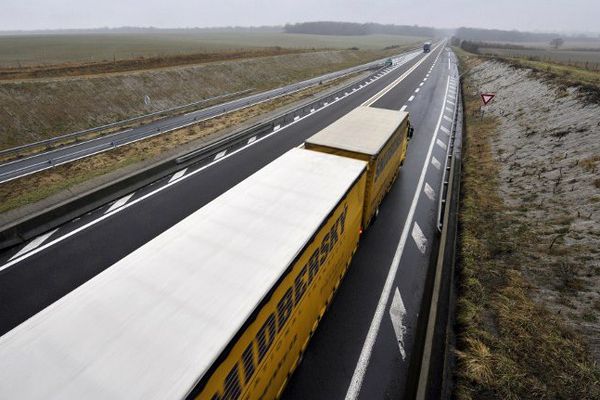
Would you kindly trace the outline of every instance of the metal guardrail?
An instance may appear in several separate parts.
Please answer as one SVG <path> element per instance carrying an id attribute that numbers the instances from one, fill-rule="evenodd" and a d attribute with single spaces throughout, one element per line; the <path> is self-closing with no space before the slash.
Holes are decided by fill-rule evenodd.
<path id="1" fill-rule="evenodd" d="M 456 76 L 457 81 L 456 88 L 456 94 L 454 98 L 454 113 L 452 121 L 451 132 L 450 138 L 448 143 L 447 150 L 442 177 L 442 183 L 438 203 L 437 224 L 437 228 L 440 233 L 442 231 L 444 216 L 445 205 L 447 200 L 448 192 L 449 176 L 451 172 L 450 162 L 452 161 L 454 151 L 454 145 L 458 115 L 460 92 L 460 77 Z"/>
<path id="2" fill-rule="evenodd" d="M 284 126 L 300 117 L 317 110 L 321 106 L 343 96 L 346 92 L 350 93 L 354 87 L 358 88 L 364 82 L 383 72 L 384 67 L 364 78 L 359 79 L 330 94 L 324 95 L 311 102 L 276 116 L 265 122 L 260 123 L 207 144 L 201 148 L 175 158 L 170 159 L 133 175 L 103 186 L 84 195 L 33 215 L 29 215 L 14 223 L 10 223 L 0 229 L 0 249 L 22 243 L 75 217 L 86 213 L 123 195 L 159 180 L 170 174 L 184 167 L 200 163 L 222 151 L 246 142 L 250 137 L 266 135 Z M 413 50 L 402 54 L 404 56 L 411 54 Z M 123 145 L 118 143 L 113 143 L 108 146 Z M 167 132 L 164 130 L 155 134 Z"/>
<path id="3" fill-rule="evenodd" d="M 66 139 L 77 138 L 77 137 L 115 127 L 122 126 L 126 124 L 162 114 L 185 109 L 190 107 L 195 106 L 212 101 L 233 96 L 247 93 L 253 90 L 252 88 L 242 91 L 228 93 L 210 98 L 167 109 L 161 110 L 151 113 L 138 116 L 123 120 L 118 121 L 100 126 L 58 136 L 52 138 L 15 147 L 7 149 L 0 150 L 0 156 L 9 154 L 18 153 L 24 150 L 41 146 L 55 143 Z"/>
<path id="4" fill-rule="evenodd" d="M 355 81 L 332 93 L 320 97 L 314 101 L 276 116 L 267 121 L 258 124 L 224 138 L 212 142 L 201 148 L 179 157 L 176 160 L 177 163 L 183 163 L 195 158 L 199 158 L 210 157 L 223 150 L 231 148 L 240 142 L 244 142 L 254 136 L 259 136 L 270 133 L 300 118 L 312 113 L 318 109 L 351 93 L 355 89 L 362 85 L 360 82 L 367 81 L 382 73 L 385 69 L 390 67 L 377 69 L 377 71 L 365 78 Z"/>
<path id="5" fill-rule="evenodd" d="M 45 145 L 49 145 L 67 139 L 77 138 L 92 133 L 115 127 L 123 126 L 129 123 L 145 119 L 150 117 L 181 110 L 208 102 L 237 95 L 248 93 L 255 89 L 251 88 L 245 90 L 221 95 L 174 107 L 118 121 L 100 126 L 58 136 L 48 139 L 2 150 L 0 150 L 0 156 L 17 153 L 29 149 Z M 370 70 L 375 68 L 380 69 L 385 59 L 381 59 L 372 62 L 323 75 L 324 76 L 309 79 L 303 82 L 319 81 L 319 79 L 326 80 L 335 79 L 351 73 Z M 403 54 L 408 54 L 415 49 L 405 51 Z M 52 160 L 47 163 L 53 165 Z M 251 101 L 246 104 L 250 105 Z"/>

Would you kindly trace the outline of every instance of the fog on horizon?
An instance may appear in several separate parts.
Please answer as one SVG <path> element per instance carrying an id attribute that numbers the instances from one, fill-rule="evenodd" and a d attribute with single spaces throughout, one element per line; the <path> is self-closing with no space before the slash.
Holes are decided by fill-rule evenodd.
<path id="1" fill-rule="evenodd" d="M 77 29 L 130 26 L 166 28 L 277 25 L 288 23 L 324 20 L 358 22 L 374 22 L 387 24 L 428 26 L 443 28 L 473 27 L 495 29 L 548 32 L 599 34 L 600 30 L 598 19 L 600 15 L 600 0 L 504 0 L 492 1 L 470 0 L 288 0 L 224 0 L 219 2 L 203 0 L 129 0 L 104 0 L 100 2 L 93 0 L 3 0 L 3 11 L 0 15 L 0 30 Z"/>

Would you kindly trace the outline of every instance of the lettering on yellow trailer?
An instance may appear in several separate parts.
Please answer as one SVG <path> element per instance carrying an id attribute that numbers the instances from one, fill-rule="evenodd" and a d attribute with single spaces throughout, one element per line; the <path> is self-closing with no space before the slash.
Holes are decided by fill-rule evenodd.
<path id="1" fill-rule="evenodd" d="M 190 397 L 214 400 L 265 399 L 275 398 L 280 395 L 288 377 L 294 369 L 308 339 L 344 273 L 358 241 L 362 217 L 362 208 L 366 176 L 364 172 L 296 260 L 287 274 L 278 283 L 268 299 L 263 302 L 251 322 L 240 331 L 227 353 L 223 353 L 214 370 L 210 370 L 205 382 L 201 382 Z"/>

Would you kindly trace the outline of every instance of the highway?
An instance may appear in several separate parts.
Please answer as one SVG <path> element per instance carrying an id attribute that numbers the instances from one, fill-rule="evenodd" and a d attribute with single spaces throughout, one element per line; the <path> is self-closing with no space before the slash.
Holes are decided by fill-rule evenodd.
<path id="1" fill-rule="evenodd" d="M 334 72 L 278 88 L 270 90 L 184 114 L 170 117 L 165 117 L 141 126 L 123 130 L 96 138 L 62 147 L 15 160 L 0 165 L 0 183 L 5 182 L 100 153 L 137 141 L 178 129 L 208 119 L 240 109 L 278 98 L 312 86 L 320 82 L 334 79 L 381 65 L 384 60 L 377 60 L 369 63 Z M 419 53 L 417 52 L 410 52 L 393 58 L 407 59 Z"/>
<path id="2" fill-rule="evenodd" d="M 426 54 L 420 54 L 356 91 L 263 137 L 248 141 L 248 146 L 217 155 L 211 162 L 186 169 L 81 217 L 22 246 L 10 249 L 0 255 L 0 336 L 79 286 L 293 147 L 301 145 L 304 140 L 351 110 L 363 104 L 395 110 L 408 110 L 416 133 L 409 146 L 407 159 L 396 182 L 382 204 L 378 218 L 364 234 L 350 268 L 284 394 L 283 399 L 368 399 L 401 398 L 414 384 L 407 374 L 418 335 L 416 329 L 426 280 L 437 244 L 437 208 L 448 138 L 457 87 L 457 73 L 454 59 L 442 44 Z"/>

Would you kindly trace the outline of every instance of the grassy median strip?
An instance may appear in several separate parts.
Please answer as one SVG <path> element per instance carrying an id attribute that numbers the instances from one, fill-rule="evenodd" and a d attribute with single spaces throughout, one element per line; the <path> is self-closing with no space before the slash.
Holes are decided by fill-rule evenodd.
<path id="1" fill-rule="evenodd" d="M 194 141 L 199 147 L 204 142 L 210 141 L 222 136 L 244 122 L 287 105 L 312 97 L 323 91 L 355 79 L 357 74 L 353 74 L 321 85 L 314 86 L 298 92 L 201 122 L 190 126 L 121 147 L 18 179 L 4 183 L 0 187 L 0 213 L 37 202 L 63 190 L 67 190 L 92 179 L 121 169 L 136 164 L 160 159 L 167 152 Z"/>
<path id="2" fill-rule="evenodd" d="M 525 266 L 536 262 L 528 250 L 536 246 L 537 237 L 531 226 L 516 218 L 498 193 L 500 164 L 491 148 L 492 138 L 499 134 L 497 120 L 490 116 L 481 116 L 477 87 L 472 86 L 468 73 L 464 80 L 466 132 L 465 137 L 460 218 L 459 289 L 457 304 L 457 359 L 455 397 L 461 399 L 600 399 L 600 369 L 591 359 L 582 338 L 566 325 L 560 317 L 550 312 L 542 305 L 533 301 L 530 295 L 532 287 L 525 272 Z M 457 50 L 463 71 L 467 71 L 482 61 L 477 57 Z"/>

